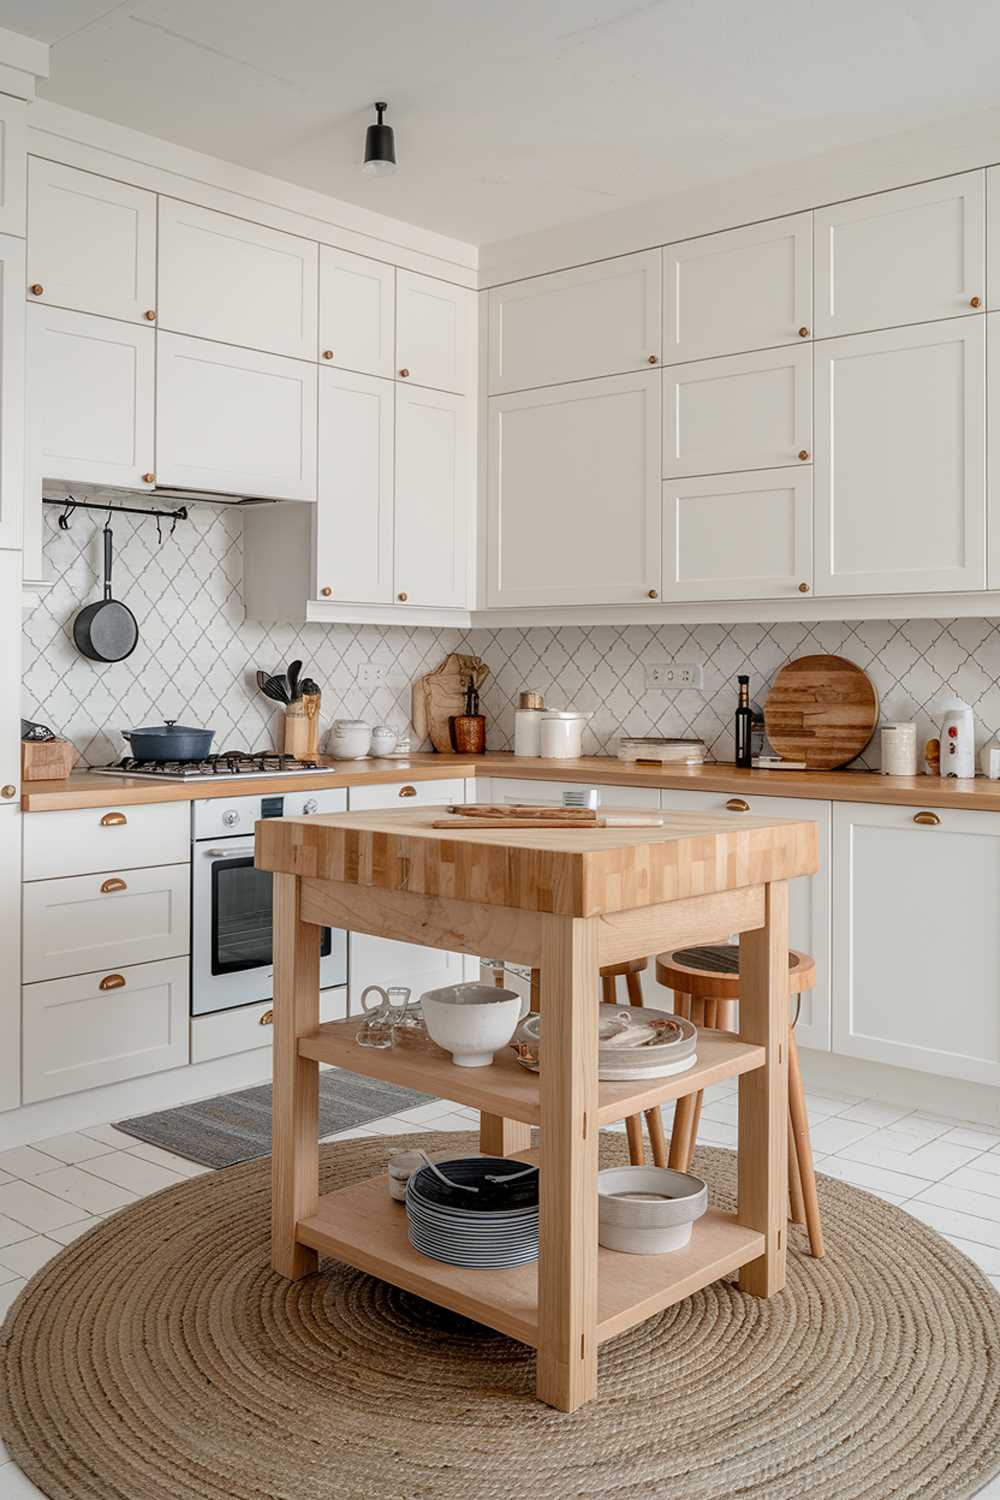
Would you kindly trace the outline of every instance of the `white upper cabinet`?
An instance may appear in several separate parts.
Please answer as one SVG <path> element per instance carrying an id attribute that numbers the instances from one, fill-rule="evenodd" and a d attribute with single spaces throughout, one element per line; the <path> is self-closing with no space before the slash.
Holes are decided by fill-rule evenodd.
<path id="1" fill-rule="evenodd" d="M 987 444 L 991 459 L 988 468 L 989 493 L 988 498 L 988 543 L 989 547 L 987 588 L 1000 589 L 1000 318 L 991 315 L 986 318 L 987 332 L 987 362 L 991 375 L 988 384 Z"/>
<path id="2" fill-rule="evenodd" d="M 533 604 L 635 603 L 659 592 L 660 375 L 650 373 L 623 375 L 490 398 L 488 444 L 488 605 L 497 607 Z"/>
<path id="3" fill-rule="evenodd" d="M 663 533 L 662 592 L 666 601 L 788 598 L 810 591 L 812 575 L 812 472 L 805 466 L 798 470 L 786 468 L 734 474 L 668 480 L 663 483 Z"/>
<path id="4" fill-rule="evenodd" d="M 664 360 L 667 364 L 788 344 L 812 336 L 812 214 L 804 213 L 665 246 L 663 253 Z"/>
<path id="5" fill-rule="evenodd" d="M 465 288 L 402 269 L 396 272 L 396 358 L 398 376 L 415 384 L 460 393 L 470 391 L 473 381 L 473 356 L 472 323 L 475 294 Z"/>
<path id="6" fill-rule="evenodd" d="M 320 246 L 319 350 L 321 359 L 339 369 L 352 370 L 377 376 L 392 377 L 394 372 L 395 312 L 395 268 L 391 265 L 327 246 Z"/>
<path id="7" fill-rule="evenodd" d="M 815 256 L 815 333 L 819 338 L 952 317 L 985 309 L 985 179 L 983 171 L 976 171 L 866 197 L 816 211 L 814 218 Z"/>
<path id="8" fill-rule="evenodd" d="M 314 242 L 244 220 L 168 198 L 159 199 L 159 323 L 165 329 L 249 348 L 313 360 L 317 353 L 318 279 L 318 247 Z"/>
<path id="9" fill-rule="evenodd" d="M 317 370 L 315 364 L 162 332 L 157 337 L 157 480 L 161 485 L 234 494 L 240 496 L 312 500 L 316 499 L 317 459 Z"/>
<path id="10" fill-rule="evenodd" d="M 70 167 L 32 157 L 29 167 L 27 285 L 30 300 L 131 321 L 154 322 L 156 317 L 156 196 L 151 192 Z"/>
<path id="11" fill-rule="evenodd" d="M 394 568 L 397 601 L 417 606 L 466 607 L 469 589 L 469 530 L 473 481 L 470 434 L 471 416 L 470 403 L 464 398 L 441 392 L 396 386 L 396 450 Z"/>
<path id="12" fill-rule="evenodd" d="M 964 318 L 819 342 L 815 347 L 816 423 L 816 590 L 825 595 L 882 594 L 981 589 L 985 587 L 985 318 Z"/>
<path id="13" fill-rule="evenodd" d="M 809 346 L 758 352 L 668 367 L 663 374 L 663 473 L 665 477 L 719 473 L 808 463 L 812 455 L 812 350 Z"/>
<path id="14" fill-rule="evenodd" d="M 27 113 L 29 106 L 22 100 L 0 94 L 0 232 L 24 237 L 25 233 L 27 146 Z"/>
<path id="15" fill-rule="evenodd" d="M 661 253 L 659 249 L 603 261 L 490 289 L 489 296 L 489 392 L 493 394 L 641 369 L 659 361 L 661 337 Z"/>
<path id="16" fill-rule="evenodd" d="M 36 496 L 42 479 L 142 489 L 153 482 L 154 450 L 155 334 L 153 328 L 56 308 L 32 306 L 27 309 L 28 335 L 28 426 L 27 465 L 32 493 Z"/>
<path id="17" fill-rule="evenodd" d="M 25 489 L 24 451 L 25 321 L 23 286 L 25 255 L 24 239 L 0 234 L 0 548 L 20 548 L 22 541 L 22 515 Z"/>
<path id="18" fill-rule="evenodd" d="M 322 369 L 319 373 L 319 488 L 315 519 L 316 593 L 335 602 L 389 603 L 393 597 L 394 426 L 394 384 L 390 381 L 360 374 Z"/>

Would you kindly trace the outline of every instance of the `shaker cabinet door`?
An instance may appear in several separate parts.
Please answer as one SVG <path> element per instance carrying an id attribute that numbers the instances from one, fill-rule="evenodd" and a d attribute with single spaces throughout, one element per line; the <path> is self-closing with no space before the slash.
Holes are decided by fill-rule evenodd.
<path id="1" fill-rule="evenodd" d="M 473 481 L 470 448 L 471 409 L 468 399 L 443 392 L 404 387 L 396 383 L 396 450 L 394 576 L 397 600 L 417 606 L 463 607 L 467 604 L 469 584 L 469 527 Z"/>
<path id="2" fill-rule="evenodd" d="M 0 234 L 0 548 L 21 548 L 23 533 L 23 511 L 26 500 L 24 457 L 25 422 L 25 310 L 23 292 L 25 249 L 23 238 Z M 41 502 L 33 493 L 30 502 L 35 507 Z"/>
<path id="3" fill-rule="evenodd" d="M 812 215 L 804 213 L 665 246 L 663 253 L 664 364 L 791 344 L 812 336 Z"/>
<path id="4" fill-rule="evenodd" d="M 816 589 L 823 595 L 885 594 L 984 589 L 986 580 L 985 427 L 985 318 L 963 318 L 818 342 L 815 348 L 816 476 Z"/>
<path id="5" fill-rule="evenodd" d="M 985 180 L 980 170 L 837 204 L 814 213 L 816 337 L 825 337 L 972 314 L 985 308 Z"/>
<path id="6" fill-rule="evenodd" d="M 309 500 L 316 499 L 317 449 L 317 370 L 315 364 L 162 332 L 157 337 L 157 479 L 163 485 L 252 497 Z"/>
<path id="7" fill-rule="evenodd" d="M 661 251 L 656 249 L 527 279 L 489 290 L 489 394 L 640 370 L 659 361 L 661 338 Z"/>
<path id="8" fill-rule="evenodd" d="M 319 487 L 315 518 L 316 542 L 316 586 L 321 597 L 341 602 L 389 603 L 393 597 L 394 443 L 394 383 L 366 375 L 322 369 L 319 384 Z"/>
<path id="9" fill-rule="evenodd" d="M 135 322 L 156 321 L 156 195 L 148 191 L 44 159 L 29 159 L 26 277 L 30 300 Z"/>
<path id="10" fill-rule="evenodd" d="M 392 265 L 324 245 L 320 247 L 320 289 L 319 340 L 320 360 L 336 369 L 351 370 L 377 376 L 392 377 L 394 370 L 395 316 L 395 270 Z"/>
<path id="11" fill-rule="evenodd" d="M 318 292 L 318 246 L 312 241 L 191 204 L 163 197 L 159 207 L 159 323 L 164 329 L 254 349 L 310 360 L 316 359 Z"/>
<path id="12" fill-rule="evenodd" d="M 798 465 L 812 461 L 812 351 L 811 347 L 771 350 L 672 366 L 663 372 L 663 477 L 709 474 Z"/>
<path id="13" fill-rule="evenodd" d="M 418 385 L 459 393 L 470 391 L 472 385 L 473 317 L 475 294 L 466 288 L 402 269 L 396 271 L 396 359 L 399 378 Z"/>
<path id="14" fill-rule="evenodd" d="M 786 599 L 810 592 L 812 576 L 812 473 L 805 464 L 798 470 L 780 469 L 664 481 L 663 488 L 663 536 L 662 591 L 664 600 Z"/>
<path id="15" fill-rule="evenodd" d="M 834 803 L 834 1021 L 833 1046 L 835 1053 L 980 1083 L 1000 1085 L 1000 899 L 1000 831 L 996 814 L 939 809 L 932 812 L 911 807 Z"/>
<path id="16" fill-rule="evenodd" d="M 654 372 L 579 382 L 488 399 L 488 606 L 634 603 L 659 593 L 660 376 Z"/>
<path id="17" fill-rule="evenodd" d="M 43 479 L 141 489 L 149 487 L 154 469 L 155 332 L 149 327 L 51 307 L 28 307 L 27 467 L 31 494 L 36 494 Z"/>

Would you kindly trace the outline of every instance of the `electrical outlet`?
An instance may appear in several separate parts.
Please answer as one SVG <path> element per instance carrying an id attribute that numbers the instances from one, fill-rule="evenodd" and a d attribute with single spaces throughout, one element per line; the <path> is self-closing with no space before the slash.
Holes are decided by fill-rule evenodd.
<path id="1" fill-rule="evenodd" d="M 676 691 L 686 688 L 700 689 L 704 687 L 704 667 L 700 664 L 667 661 L 646 664 L 646 689 L 663 692 Z"/>
<path id="2" fill-rule="evenodd" d="M 356 680 L 359 686 L 372 688 L 384 686 L 388 683 L 390 670 L 388 664 L 370 662 L 358 666 Z"/>

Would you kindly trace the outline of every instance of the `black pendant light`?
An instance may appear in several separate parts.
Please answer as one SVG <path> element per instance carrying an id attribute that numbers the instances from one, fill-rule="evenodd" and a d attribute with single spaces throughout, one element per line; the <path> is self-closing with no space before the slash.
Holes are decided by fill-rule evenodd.
<path id="1" fill-rule="evenodd" d="M 373 106 L 377 113 L 377 123 L 367 126 L 363 171 L 371 175 L 386 176 L 395 172 L 397 167 L 394 142 L 393 128 L 383 123 L 383 114 L 389 106 L 384 102 L 376 102 Z"/>

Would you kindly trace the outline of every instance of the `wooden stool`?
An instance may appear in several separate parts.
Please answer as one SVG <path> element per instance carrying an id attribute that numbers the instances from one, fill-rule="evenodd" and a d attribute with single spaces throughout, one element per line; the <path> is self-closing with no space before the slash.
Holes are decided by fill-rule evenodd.
<path id="1" fill-rule="evenodd" d="M 602 1000 L 606 1003 L 617 1004 L 617 978 L 625 976 L 628 1002 L 631 1006 L 640 1006 L 644 1004 L 640 975 L 648 967 L 648 959 L 642 958 L 604 967 L 600 969 Z M 667 1166 L 667 1147 L 660 1108 L 646 1110 L 645 1115 L 654 1162 L 658 1166 Z M 645 1155 L 641 1117 L 636 1115 L 626 1119 L 626 1127 L 631 1165 L 644 1165 Z M 531 976 L 530 1008 L 537 1013 L 540 1008 L 539 971 L 533 968 Z"/>
<path id="2" fill-rule="evenodd" d="M 690 947 L 661 954 L 656 959 L 656 980 L 675 991 L 675 1011 L 700 1027 L 735 1032 L 739 984 L 739 946 L 731 944 Z M 789 1028 L 789 1192 L 792 1221 L 807 1225 L 812 1256 L 823 1259 L 824 1247 L 802 1079 L 793 1021 Z M 677 1100 L 668 1164 L 677 1170 L 688 1171 L 693 1157 L 703 1098 L 702 1091 Z M 789 950 L 789 995 L 797 996 L 815 986 L 815 962 L 809 955 Z"/>

